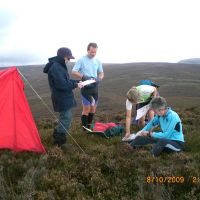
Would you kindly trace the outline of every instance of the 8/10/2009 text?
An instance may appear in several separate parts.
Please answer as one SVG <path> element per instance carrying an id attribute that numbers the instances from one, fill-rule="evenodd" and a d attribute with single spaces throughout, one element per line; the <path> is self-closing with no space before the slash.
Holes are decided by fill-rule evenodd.
<path id="1" fill-rule="evenodd" d="M 154 176 L 156 177 L 151 176 L 147 176 L 146 178 L 146 182 L 149 183 L 159 183 L 157 184 L 170 183 L 174 184 L 177 183 L 184 183 L 185 179 L 183 176 Z"/>

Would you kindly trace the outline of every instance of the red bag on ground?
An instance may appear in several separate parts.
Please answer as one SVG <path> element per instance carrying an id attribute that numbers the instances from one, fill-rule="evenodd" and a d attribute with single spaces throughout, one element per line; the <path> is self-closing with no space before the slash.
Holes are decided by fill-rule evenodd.
<path id="1" fill-rule="evenodd" d="M 95 122 L 94 126 L 93 131 L 102 132 L 103 132 L 109 128 L 112 128 L 117 126 L 118 125 L 112 122 L 106 123 Z"/>

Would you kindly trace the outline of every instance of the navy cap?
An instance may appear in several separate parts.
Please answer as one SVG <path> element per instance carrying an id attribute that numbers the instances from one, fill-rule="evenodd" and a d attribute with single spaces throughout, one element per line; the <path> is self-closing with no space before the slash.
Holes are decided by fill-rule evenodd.
<path id="1" fill-rule="evenodd" d="M 71 50 L 69 48 L 63 47 L 61 48 L 59 48 L 57 52 L 57 55 L 64 58 L 65 57 L 72 59 L 76 59 L 75 58 L 72 54 Z"/>

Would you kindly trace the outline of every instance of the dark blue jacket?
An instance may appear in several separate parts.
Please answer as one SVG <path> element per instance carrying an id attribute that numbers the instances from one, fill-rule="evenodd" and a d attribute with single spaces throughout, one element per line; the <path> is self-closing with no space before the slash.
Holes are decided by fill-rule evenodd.
<path id="1" fill-rule="evenodd" d="M 46 64 L 43 71 L 44 73 L 48 73 L 48 79 L 51 92 L 52 101 L 53 105 L 54 111 L 57 112 L 65 111 L 71 108 L 76 106 L 76 103 L 73 92 L 72 90 L 77 87 L 77 81 L 75 80 L 71 80 L 68 73 L 67 66 L 66 66 L 64 58 L 57 56 L 56 57 L 50 58 L 49 59 L 49 63 Z"/>

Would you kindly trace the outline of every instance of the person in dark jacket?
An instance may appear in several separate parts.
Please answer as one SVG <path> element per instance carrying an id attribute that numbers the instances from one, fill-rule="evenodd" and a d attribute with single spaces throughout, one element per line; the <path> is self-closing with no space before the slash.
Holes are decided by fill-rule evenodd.
<path id="1" fill-rule="evenodd" d="M 43 72 L 48 74 L 48 80 L 51 92 L 51 95 L 53 107 L 55 112 L 59 112 L 59 122 L 57 126 L 55 128 L 53 133 L 54 143 L 54 144 L 59 146 L 60 147 L 67 142 L 66 136 L 70 127 L 72 116 L 72 111 L 71 113 L 72 108 L 76 106 L 76 102 L 74 97 L 73 90 L 74 89 L 78 87 L 81 88 L 81 81 L 73 80 L 71 80 L 68 71 L 66 63 L 70 61 L 70 59 L 74 59 L 74 58 L 70 49 L 65 47 L 61 47 L 63 48 L 59 48 L 57 52 L 57 56 L 50 58 L 49 57 L 49 61 L 45 66 Z"/>

